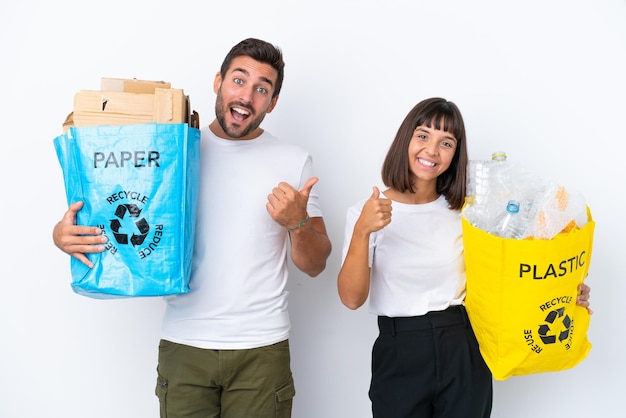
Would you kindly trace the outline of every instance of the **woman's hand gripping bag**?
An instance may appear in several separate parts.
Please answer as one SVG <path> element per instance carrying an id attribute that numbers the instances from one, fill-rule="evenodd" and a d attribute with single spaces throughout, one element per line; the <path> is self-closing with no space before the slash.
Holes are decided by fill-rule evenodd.
<path id="1" fill-rule="evenodd" d="M 467 281 L 466 307 L 484 359 L 496 380 L 504 380 L 512 376 L 564 370 L 574 367 L 586 357 L 592 346 L 586 337 L 591 317 L 586 308 L 576 305 L 579 284 L 583 283 L 587 275 L 591 258 L 595 224 L 588 209 L 588 222 L 584 227 L 560 234 L 552 239 L 506 239 L 492 235 L 473 226 L 463 217 L 462 222 Z"/>
<path id="2" fill-rule="evenodd" d="M 72 288 L 78 294 L 101 299 L 146 296 L 161 296 L 188 292 L 191 263 L 194 242 L 200 158 L 200 131 L 185 124 L 148 124 L 113 126 L 73 127 L 65 134 L 54 139 L 54 144 L 63 173 L 68 204 L 83 200 L 84 205 L 77 215 L 77 224 L 100 227 L 108 239 L 105 252 L 86 255 L 95 265 L 90 269 L 74 258 L 71 259 Z"/>

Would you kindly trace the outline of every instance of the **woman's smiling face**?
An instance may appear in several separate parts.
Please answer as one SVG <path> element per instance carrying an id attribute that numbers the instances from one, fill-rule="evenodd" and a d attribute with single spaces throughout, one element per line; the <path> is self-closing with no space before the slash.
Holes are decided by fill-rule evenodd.
<path id="1" fill-rule="evenodd" d="M 416 183 L 431 182 L 435 185 L 437 177 L 448 169 L 454 157 L 457 145 L 457 139 L 449 132 L 424 125 L 420 125 L 414 131 L 408 149 L 408 153 L 410 169 Z"/>

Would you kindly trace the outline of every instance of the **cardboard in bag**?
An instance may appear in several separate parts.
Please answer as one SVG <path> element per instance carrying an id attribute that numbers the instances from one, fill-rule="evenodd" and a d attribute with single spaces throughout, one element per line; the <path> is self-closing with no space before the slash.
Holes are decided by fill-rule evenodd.
<path id="1" fill-rule="evenodd" d="M 76 93 L 74 100 L 73 121 L 75 126 L 118 125 L 156 122 L 157 123 L 187 123 L 187 102 L 182 90 L 176 89 L 165 89 L 157 88 L 154 93 L 134 93 L 110 91 L 97 91 L 83 90 Z"/>
<path id="2" fill-rule="evenodd" d="M 169 83 L 155 81 L 103 78 L 101 91 L 83 90 L 76 93 L 73 112 L 65 119 L 63 134 L 55 138 L 54 143 L 62 169 L 68 204 L 83 200 L 84 206 L 77 214 L 76 225 L 97 225 L 108 238 L 104 252 L 86 254 L 95 266 L 89 269 L 75 258 L 71 258 L 72 287 L 76 293 L 100 299 L 178 294 L 188 292 L 195 231 L 195 217 L 198 189 L 200 137 L 198 113 L 190 110 L 189 99 L 181 89 L 173 89 Z"/>
<path id="3" fill-rule="evenodd" d="M 101 82 L 102 90 L 82 90 L 75 94 L 73 111 L 66 119 L 63 125 L 64 134 L 72 126 L 123 125 L 149 123 L 188 123 L 192 127 L 199 128 L 198 114 L 190 110 L 189 97 L 185 95 L 183 89 L 172 89 L 170 83 L 155 81 L 148 81 L 131 79 L 103 78 Z"/>
<path id="4" fill-rule="evenodd" d="M 162 81 L 154 81 L 133 79 L 115 78 L 103 77 L 101 80 L 101 91 L 111 91 L 135 93 L 153 94 L 157 88 L 167 89 L 171 88 L 171 83 Z"/>

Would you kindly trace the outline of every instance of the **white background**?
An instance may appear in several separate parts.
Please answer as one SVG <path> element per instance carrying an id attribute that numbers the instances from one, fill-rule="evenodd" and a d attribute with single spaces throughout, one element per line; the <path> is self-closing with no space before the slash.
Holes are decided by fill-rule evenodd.
<path id="1" fill-rule="evenodd" d="M 352 312 L 340 304 L 336 289 L 346 207 L 371 193 L 371 185 L 381 185 L 379 173 L 382 160 L 402 119 L 414 104 L 427 97 L 442 96 L 458 104 L 466 120 L 471 159 L 483 159 L 497 149 L 549 179 L 583 192 L 597 222 L 593 258 L 587 283 L 591 285 L 594 313 L 588 335 L 594 348 L 579 366 L 563 372 L 517 377 L 495 383 L 494 418 L 591 417 L 623 417 L 623 378 L 626 368 L 623 298 L 625 273 L 623 155 L 626 114 L 626 6 L 623 0 L 437 1 L 258 1 L 76 1 L 12 0 L 0 4 L 0 94 L 2 137 L 0 152 L 0 281 L 0 417 L 146 418 L 159 416 L 154 390 L 157 348 L 163 305 L 161 299 L 95 300 L 74 294 L 70 289 L 69 258 L 53 246 L 50 231 L 66 209 L 62 176 L 52 143 L 73 104 L 73 94 L 82 89 L 98 89 L 101 76 L 169 81 L 189 94 L 204 126 L 213 118 L 212 80 L 230 46 L 251 35 L 281 46 L 287 63 L 285 84 L 276 110 L 266 118 L 265 128 L 284 140 L 302 144 L 312 152 L 321 182 L 317 185 L 334 248 L 325 273 L 313 280 L 293 270 L 290 277 L 293 367 L 297 388 L 293 418 L 358 418 L 370 416 L 368 390 L 370 349 L 376 332 L 375 317 L 364 308 Z"/>

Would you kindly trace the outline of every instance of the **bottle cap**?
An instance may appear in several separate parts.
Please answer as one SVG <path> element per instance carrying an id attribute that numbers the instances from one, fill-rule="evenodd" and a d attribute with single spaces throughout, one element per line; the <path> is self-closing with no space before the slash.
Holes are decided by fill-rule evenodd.
<path id="1" fill-rule="evenodd" d="M 507 156 L 505 152 L 501 151 L 497 152 L 492 153 L 492 160 L 499 161 L 505 161 L 507 158 Z"/>
<path id="2" fill-rule="evenodd" d="M 520 202 L 516 200 L 510 200 L 508 203 L 506 208 L 507 212 L 512 213 L 518 213 L 520 208 Z"/>

